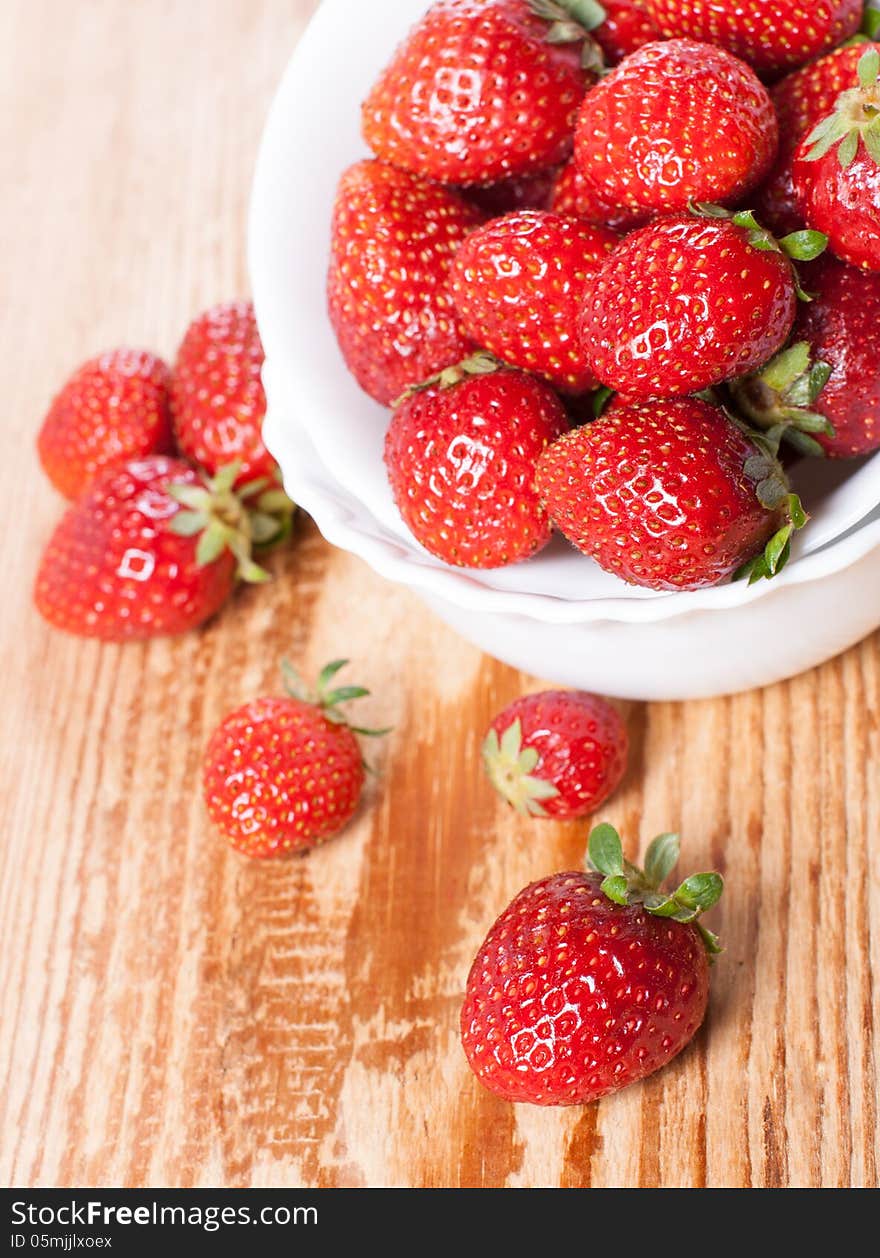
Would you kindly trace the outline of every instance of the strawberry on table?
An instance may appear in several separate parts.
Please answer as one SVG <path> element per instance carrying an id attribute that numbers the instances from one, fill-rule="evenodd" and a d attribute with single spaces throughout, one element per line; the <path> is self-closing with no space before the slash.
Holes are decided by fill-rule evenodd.
<path id="1" fill-rule="evenodd" d="M 530 557 L 549 541 L 552 528 L 533 486 L 536 461 L 544 448 L 569 427 L 561 402 L 548 384 L 521 371 L 504 368 L 490 356 L 482 353 L 444 371 L 404 397 L 395 408 L 385 441 L 385 462 L 395 503 L 411 533 L 429 552 L 447 563 L 462 567 L 495 568 Z"/>
<path id="2" fill-rule="evenodd" d="M 483 220 L 478 210 L 455 192 L 377 161 L 362 161 L 347 169 L 340 182 L 334 206 L 328 285 L 328 302 L 331 321 L 346 364 L 362 388 L 372 397 L 387 406 L 410 385 L 468 354 L 473 347 L 461 327 L 448 284 L 451 257 L 470 231 Z"/>
<path id="3" fill-rule="evenodd" d="M 680 39 L 650 43 L 626 58 L 585 95 L 578 117 L 575 135 L 575 160 L 584 177 L 608 203 L 647 213 L 683 212 L 692 200 L 735 203 L 766 176 L 777 152 L 778 124 L 769 94 L 748 66 L 725 50 L 692 40 Z"/>
<path id="4" fill-rule="evenodd" d="M 863 0 L 644 0 L 645 7 L 664 36 L 687 36 L 720 45 L 747 61 L 762 74 L 773 75 L 800 66 L 855 34 L 862 20 Z"/>
<path id="5" fill-rule="evenodd" d="M 174 444 L 169 406 L 169 369 L 161 359 L 147 350 L 116 348 L 90 359 L 74 372 L 54 398 L 40 428 L 37 444 L 40 461 L 51 482 L 64 496 L 73 499 L 79 496 L 105 467 L 136 457 L 172 452 Z"/>
<path id="6" fill-rule="evenodd" d="M 584 1105 L 655 1073 L 688 1045 L 703 1022 L 708 1002 L 710 961 L 719 950 L 718 941 L 697 919 L 720 899 L 724 883 L 717 873 L 692 874 L 670 894 L 659 889 L 678 861 L 678 835 L 662 834 L 647 848 L 644 872 L 624 859 L 619 834 L 605 823 L 592 830 L 589 842 L 590 872 L 560 872 L 532 883 L 518 894 L 491 928 L 470 969 L 460 1016 L 461 1041 L 469 1065 L 484 1087 L 507 1101 L 543 1105 Z"/>
<path id="7" fill-rule="evenodd" d="M 827 234 L 830 249 L 842 260 L 869 270 L 880 271 L 880 48 L 870 45 L 859 59 L 853 86 L 839 97 L 832 112 L 805 137 L 795 154 L 792 175 L 799 208 L 809 226 Z"/>
<path id="8" fill-rule="evenodd" d="M 623 777 L 627 763 L 628 743 L 626 727 L 618 711 L 604 697 L 577 690 L 552 690 L 526 695 L 515 700 L 493 719 L 482 746 L 483 762 L 492 785 L 520 814 L 568 820 L 594 812 L 615 790 Z"/>
<path id="9" fill-rule="evenodd" d="M 339 705 L 370 693 L 361 686 L 335 686 L 336 673 L 349 661 L 337 659 L 321 671 L 315 691 L 311 692 L 290 664 L 283 666 L 288 695 L 262 697 L 246 703 L 225 717 L 208 741 L 203 760 L 203 793 L 209 815 L 228 842 L 241 853 L 256 858 L 282 857 L 307 851 L 339 832 L 354 815 L 363 789 L 365 770 L 357 735 L 372 736 L 388 732 L 352 727 Z"/>
<path id="10" fill-rule="evenodd" d="M 605 11 L 591 0 L 437 0 L 404 40 L 368 95 L 362 110 L 363 133 L 369 147 L 379 158 L 429 178 L 460 185 L 493 183 L 510 176 L 533 173 L 559 164 L 569 155 L 575 115 L 586 85 L 593 81 L 602 56 L 585 28 L 601 21 Z"/>
<path id="11" fill-rule="evenodd" d="M 806 521 L 800 503 L 790 490 L 783 471 L 756 434 L 749 435 L 719 408 L 693 397 L 629 406 L 611 406 L 594 422 L 569 432 L 549 446 L 537 463 L 536 488 L 553 522 L 574 545 L 625 582 L 657 590 L 693 590 L 717 584 L 731 575 L 749 575 L 751 580 L 773 576 L 787 562 L 791 533 Z"/>
<path id="12" fill-rule="evenodd" d="M 268 490 L 271 502 L 256 494 L 251 508 L 231 489 L 238 469 L 235 463 L 209 481 L 183 460 L 154 455 L 106 469 L 64 514 L 41 557 L 34 593 L 36 608 L 50 624 L 73 634 L 119 642 L 183 632 L 197 626 L 215 614 L 231 595 L 237 576 L 247 581 L 262 581 L 267 575 L 251 558 L 251 546 L 269 544 L 285 533 L 287 513 L 274 501 L 275 491 Z"/>
<path id="13" fill-rule="evenodd" d="M 459 249 L 451 269 L 451 292 L 467 333 L 473 340 L 510 364 L 546 378 L 562 392 L 578 394 L 596 386 L 577 336 L 578 319 L 586 285 L 619 239 L 610 231 L 545 211 L 523 210 L 494 220 L 474 231 Z"/>

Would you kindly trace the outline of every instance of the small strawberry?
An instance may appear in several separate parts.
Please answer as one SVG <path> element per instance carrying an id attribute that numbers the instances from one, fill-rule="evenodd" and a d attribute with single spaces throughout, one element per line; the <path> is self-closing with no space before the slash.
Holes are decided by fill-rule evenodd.
<path id="1" fill-rule="evenodd" d="M 177 354 L 172 383 L 172 408 L 178 446 L 181 453 L 213 475 L 233 462 L 239 462 L 239 485 L 276 474 L 276 463 L 263 444 L 261 430 L 267 406 L 261 378 L 264 355 L 252 303 L 245 300 L 216 305 L 199 315 L 188 327 Z"/>
<path id="2" fill-rule="evenodd" d="M 605 262 L 587 292 L 580 324 L 581 343 L 594 374 L 602 383 L 629 396 L 664 397 L 695 392 L 760 367 L 785 343 L 794 321 L 798 283 L 790 258 L 811 259 L 824 247 L 825 237 L 818 233 L 798 233 L 779 242 L 760 228 L 748 211 L 734 214 L 706 205 L 698 213 L 661 218 L 626 237 Z"/>
<path id="3" fill-rule="evenodd" d="M 692 200 L 734 203 L 766 176 L 776 155 L 779 125 L 768 92 L 748 66 L 722 49 L 686 39 L 650 43 L 631 55 L 586 93 L 579 113 L 575 136 L 575 160 L 584 177 L 608 203 L 648 213 L 684 211 Z"/>
<path id="4" fill-rule="evenodd" d="M 604 21 L 592 31 L 593 37 L 602 49 L 608 65 L 616 65 L 626 56 L 636 51 L 647 43 L 657 41 L 661 34 L 647 11 L 645 0 L 601 0 L 606 16 Z"/>
<path id="5" fill-rule="evenodd" d="M 122 348 L 109 351 L 87 361 L 68 379 L 53 400 L 41 426 L 37 441 L 39 459 L 52 484 L 66 497 L 73 499 L 79 496 L 105 467 L 136 457 L 172 451 L 174 443 L 169 407 L 169 369 L 164 362 L 149 351 Z"/>
<path id="6" fill-rule="evenodd" d="M 385 462 L 393 495 L 404 522 L 423 547 L 443 561 L 462 567 L 495 568 L 530 557 L 550 541 L 551 525 L 533 487 L 535 463 L 542 450 L 569 427 L 565 411 L 549 385 L 523 372 L 503 368 L 490 356 L 482 353 L 434 377 L 402 399 L 394 411 L 385 441 Z"/>
<path id="7" fill-rule="evenodd" d="M 732 383 L 731 388 L 740 410 L 774 440 L 784 437 L 802 453 L 842 458 L 865 454 L 880 448 L 880 359 L 876 347 L 877 330 L 880 325 L 880 276 L 824 257 L 811 267 L 809 279 L 812 301 L 800 308 L 793 333 L 793 343 L 755 375 Z"/>
<path id="8" fill-rule="evenodd" d="M 793 182 L 799 208 L 809 226 L 825 233 L 831 250 L 842 260 L 869 270 L 880 271 L 880 78 L 880 49 L 873 45 L 863 52 L 857 67 L 858 83 L 839 97 L 833 112 L 821 121 L 804 139 L 795 154 L 792 170 Z"/>
<path id="9" fill-rule="evenodd" d="M 856 82 L 858 62 L 865 51 L 865 44 L 852 44 L 832 51 L 818 60 L 790 73 L 771 88 L 770 93 L 780 122 L 780 145 L 776 161 L 769 177 L 755 194 L 753 202 L 757 218 L 774 232 L 783 234 L 803 227 L 803 218 L 798 209 L 792 179 L 792 164 L 795 152 L 806 134 L 826 116 L 832 112 L 839 95 Z"/>
<path id="10" fill-rule="evenodd" d="M 724 883 L 717 873 L 692 874 L 670 894 L 659 889 L 678 861 L 678 835 L 661 834 L 647 848 L 644 872 L 624 859 L 619 835 L 608 823 L 595 827 L 589 838 L 590 872 L 560 872 L 532 883 L 519 893 L 491 928 L 470 969 L 460 1018 L 461 1040 L 468 1063 L 484 1087 L 507 1101 L 547 1105 L 583 1105 L 655 1073 L 688 1045 L 704 1020 L 708 1001 L 710 962 L 719 951 L 718 940 L 696 920 L 720 899 Z"/>
<path id="11" fill-rule="evenodd" d="M 612 232 L 549 212 L 524 210 L 496 219 L 474 231 L 459 249 L 451 269 L 451 292 L 467 333 L 478 343 L 510 364 L 542 376 L 564 392 L 578 394 L 596 386 L 577 336 L 578 317 L 586 284 L 619 240 Z"/>
<path id="12" fill-rule="evenodd" d="M 791 493 L 781 467 L 761 445 L 758 435 L 748 436 L 724 411 L 693 397 L 631 407 L 611 406 L 597 420 L 562 436 L 539 458 L 535 486 L 552 520 L 575 546 L 626 582 L 657 590 L 689 590 L 714 585 L 735 573 L 754 579 L 774 576 L 788 560 L 791 533 L 806 521 L 798 499 Z"/>
<path id="13" fill-rule="evenodd" d="M 661 32 L 668 37 L 685 36 L 717 44 L 745 60 L 762 74 L 773 75 L 800 66 L 855 34 L 861 23 L 863 0 L 755 0 L 644 0 L 645 7 Z"/>
<path id="14" fill-rule="evenodd" d="M 586 86 L 596 75 L 583 67 L 599 68 L 602 56 L 581 21 L 594 25 L 604 18 L 604 10 L 592 0 L 437 0 L 399 47 L 367 97 L 362 110 L 363 135 L 369 147 L 381 159 L 428 178 L 460 185 L 483 184 L 556 166 L 569 155 L 575 115 Z"/>
<path id="15" fill-rule="evenodd" d="M 267 491 L 271 500 L 251 511 L 231 488 L 239 467 L 233 464 L 208 482 L 186 462 L 163 456 L 152 456 L 106 469 L 63 516 L 42 555 L 33 596 L 38 610 L 51 625 L 77 635 L 119 642 L 187 631 L 211 617 L 230 596 L 237 575 L 247 581 L 263 581 L 267 576 L 250 558 L 251 546 L 270 543 L 284 532 L 284 520 L 274 519 L 274 491 Z"/>
<path id="16" fill-rule="evenodd" d="M 370 693 L 360 686 L 331 687 L 337 673 L 349 661 L 337 659 L 320 672 L 315 693 L 310 692 L 294 669 L 284 664 L 287 697 L 262 697 L 247 703 L 226 716 L 210 738 L 203 757 L 203 793 L 209 816 L 232 846 L 245 855 L 257 858 L 282 857 L 307 851 L 340 831 L 355 814 L 366 774 L 357 734 L 371 736 L 389 732 L 351 726 L 338 705 Z"/>
<path id="17" fill-rule="evenodd" d="M 603 227 L 617 233 L 625 233 L 643 225 L 652 215 L 613 204 L 582 175 L 573 158 L 561 170 L 556 179 L 550 200 L 550 210 L 571 218 L 579 218 L 594 226 Z"/>
<path id="18" fill-rule="evenodd" d="M 472 347 L 461 328 L 448 285 L 448 271 L 455 250 L 482 218 L 477 210 L 452 191 L 375 161 L 362 161 L 349 168 L 341 178 L 334 206 L 328 288 L 330 318 L 345 361 L 364 391 L 386 406 L 412 384 L 468 354 Z"/>
<path id="19" fill-rule="evenodd" d="M 617 789 L 626 768 L 628 745 L 627 730 L 617 710 L 605 698 L 581 691 L 552 690 L 519 697 L 494 718 L 483 743 L 482 756 L 491 784 L 520 814 L 567 819 L 581 817 L 596 810 Z"/>

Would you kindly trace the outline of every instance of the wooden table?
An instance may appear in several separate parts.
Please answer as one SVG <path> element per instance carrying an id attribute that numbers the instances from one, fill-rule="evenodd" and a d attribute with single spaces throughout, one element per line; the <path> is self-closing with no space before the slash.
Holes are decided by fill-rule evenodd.
<path id="1" fill-rule="evenodd" d="M 206 304 L 246 292 L 245 215 L 256 146 L 272 89 L 311 10 L 313 0 L 6 0 L 0 9 L 3 256 L 3 632 L 0 1053 L 0 1181 L 17 1185 L 511 1185 L 877 1185 L 880 931 L 880 637 L 785 685 L 709 703 L 626 705 L 633 746 L 629 775 L 604 813 L 636 844 L 662 829 L 680 828 L 690 865 L 719 867 L 729 887 L 714 921 L 728 947 L 715 972 L 709 1024 L 685 1056 L 652 1080 L 586 1109 L 548 1110 L 503 1104 L 484 1092 L 466 1069 L 456 1030 L 463 983 L 473 953 L 496 914 L 527 880 L 581 862 L 585 826 L 522 821 L 497 801 L 481 776 L 476 749 L 488 718 L 507 700 L 541 683 L 490 660 L 444 627 L 408 591 L 388 584 L 304 525 L 296 546 L 274 561 L 271 587 L 245 591 L 201 634 L 121 648 L 76 641 L 46 629 L 28 603 L 40 548 L 62 506 L 37 469 L 33 440 L 45 403 L 68 370 L 94 351 L 119 342 L 146 343 L 171 356 L 187 320 Z M 200 757 L 207 734 L 228 708 L 279 684 L 275 666 L 284 652 L 308 671 L 342 654 L 373 691 L 359 715 L 395 731 L 373 754 L 381 771 L 355 824 L 322 850 L 291 863 L 247 863 L 210 832 L 197 789 Z"/>

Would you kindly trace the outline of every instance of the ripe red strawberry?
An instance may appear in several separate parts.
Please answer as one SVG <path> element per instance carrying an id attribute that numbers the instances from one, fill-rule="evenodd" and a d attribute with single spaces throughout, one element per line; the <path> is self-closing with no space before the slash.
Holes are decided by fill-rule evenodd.
<path id="1" fill-rule="evenodd" d="M 630 208 L 614 205 L 582 175 L 573 158 L 562 169 L 557 176 L 550 201 L 550 210 L 571 218 L 580 218 L 594 226 L 603 227 L 618 233 L 625 233 L 642 225 L 651 216 L 642 211 L 635 211 Z"/>
<path id="2" fill-rule="evenodd" d="M 85 362 L 65 383 L 52 402 L 42 424 L 37 440 L 39 459 L 52 484 L 69 499 L 77 498 L 104 468 L 130 458 L 171 451 L 174 445 L 169 407 L 169 369 L 163 361 L 148 351 L 122 348 L 108 351 Z"/>
<path id="3" fill-rule="evenodd" d="M 533 175 L 512 177 L 490 185 L 465 188 L 460 190 L 465 199 L 475 206 L 484 217 L 493 218 L 518 210 L 527 209 L 547 210 L 558 172 L 556 167 Z"/>
<path id="4" fill-rule="evenodd" d="M 717 44 L 742 58 L 763 74 L 773 75 L 801 65 L 855 34 L 861 24 L 863 0 L 752 0 L 644 0 L 645 6 L 662 33 L 667 36 L 686 36 Z"/>
<path id="5" fill-rule="evenodd" d="M 353 816 L 361 795 L 365 774 L 363 758 L 356 734 L 377 735 L 388 731 L 352 727 L 338 705 L 370 693 L 359 686 L 330 687 L 336 674 L 348 661 L 340 660 L 328 664 L 319 675 L 316 691 L 312 694 L 289 664 L 284 666 L 288 695 L 284 697 L 263 697 L 249 702 L 227 715 L 209 739 L 203 758 L 203 793 L 209 815 L 230 844 L 245 855 L 258 858 L 283 857 L 309 850 L 340 831 Z"/>
<path id="6" fill-rule="evenodd" d="M 36 607 L 51 625 L 77 635 L 120 642 L 189 630 L 211 617 L 229 597 L 237 575 L 248 581 L 264 580 L 266 575 L 249 557 L 252 542 L 268 543 L 283 527 L 261 510 L 252 515 L 231 488 L 236 466 L 223 470 L 209 483 L 184 461 L 163 456 L 152 456 L 106 469 L 62 517 L 41 558 L 34 593 Z"/>
<path id="7" fill-rule="evenodd" d="M 832 113 L 816 126 L 801 143 L 794 157 L 792 176 L 799 208 L 809 226 L 827 234 L 830 249 L 841 259 L 869 270 L 880 270 L 880 49 L 873 45 L 862 54 L 857 66 L 858 84 L 840 96 Z"/>
<path id="8" fill-rule="evenodd" d="M 623 61 L 586 94 L 578 116 L 575 138 L 575 160 L 585 178 L 610 203 L 642 211 L 664 213 L 686 209 L 691 200 L 734 203 L 766 176 L 776 154 L 779 127 L 769 94 L 749 67 L 724 50 L 686 39 L 649 43 Z"/>
<path id="9" fill-rule="evenodd" d="M 682 215 L 659 219 L 626 237 L 605 262 L 586 294 L 580 329 L 583 348 L 593 372 L 602 383 L 629 396 L 664 397 L 695 392 L 763 365 L 786 341 L 795 317 L 797 280 L 788 254 L 813 258 L 824 245 L 823 235 L 804 233 L 777 242 L 746 212 L 731 217 L 716 207 L 703 207 L 701 215 Z"/>
<path id="10" fill-rule="evenodd" d="M 543 376 L 563 392 L 578 394 L 596 386 L 576 334 L 585 286 L 619 240 L 612 232 L 548 212 L 524 210 L 494 220 L 474 231 L 459 249 L 451 269 L 451 291 L 466 332 L 476 342 L 511 365 Z"/>
<path id="11" fill-rule="evenodd" d="M 880 325 L 880 275 L 846 265 L 826 256 L 811 266 L 808 283 L 813 300 L 800 308 L 793 333 L 793 344 L 778 355 L 761 372 L 731 385 L 740 410 L 769 433 L 773 440 L 784 436 L 802 453 L 842 458 L 864 454 L 880 448 L 880 359 L 876 347 L 877 330 Z"/>
<path id="12" fill-rule="evenodd" d="M 212 474 L 236 461 L 240 466 L 236 484 L 242 485 L 261 477 L 274 477 L 277 464 L 263 445 L 261 431 L 267 405 L 261 379 L 264 355 L 252 303 L 245 300 L 218 304 L 199 315 L 190 325 L 179 348 L 172 381 L 172 408 L 178 447 L 183 454 Z"/>
<path id="13" fill-rule="evenodd" d="M 644 0 L 601 0 L 607 18 L 593 31 L 593 37 L 600 46 L 609 65 L 616 65 L 626 56 L 648 43 L 660 39 L 660 33 L 649 14 Z"/>
<path id="14" fill-rule="evenodd" d="M 582 691 L 553 690 L 522 696 L 507 706 L 492 722 L 481 751 L 491 784 L 520 814 L 569 820 L 594 812 L 617 788 L 625 772 L 628 749 L 627 729 L 617 711 L 605 698 Z"/>
<path id="15" fill-rule="evenodd" d="M 533 487 L 535 463 L 542 449 L 569 427 L 565 411 L 549 385 L 523 372 L 501 368 L 489 355 L 478 355 L 432 379 L 403 399 L 394 411 L 385 441 L 385 461 L 394 500 L 411 533 L 429 552 L 448 563 L 463 567 L 494 568 L 530 557 L 548 543 L 552 529 Z"/>
<path id="16" fill-rule="evenodd" d="M 568 156 L 576 111 L 586 86 L 595 76 L 584 69 L 584 60 L 600 65 L 599 49 L 572 15 L 576 9 L 601 22 L 604 12 L 590 0 L 442 0 L 436 1 L 399 47 L 367 97 L 361 116 L 366 143 L 379 158 L 426 177 L 459 185 L 483 184 L 556 166 Z"/>
<path id="17" fill-rule="evenodd" d="M 353 166 L 341 177 L 334 208 L 328 286 L 329 315 L 345 360 L 361 387 L 372 397 L 387 406 L 409 386 L 466 355 L 473 348 L 460 327 L 448 285 L 448 271 L 455 250 L 481 219 L 479 212 L 454 192 L 378 162 L 364 161 Z"/>
<path id="18" fill-rule="evenodd" d="M 779 118 L 780 128 L 780 145 L 777 160 L 769 177 L 752 198 L 752 203 L 761 222 L 777 233 L 787 233 L 803 226 L 803 218 L 798 208 L 792 180 L 792 163 L 795 151 L 807 133 L 833 110 L 840 93 L 857 82 L 857 65 L 865 50 L 865 44 L 855 44 L 836 49 L 819 59 L 789 74 L 769 90 Z"/>
<path id="19" fill-rule="evenodd" d="M 696 589 L 717 584 L 733 574 L 771 577 L 787 562 L 791 532 L 806 521 L 778 463 L 720 409 L 695 398 L 655 402 L 637 407 L 612 406 L 593 422 L 566 434 L 550 446 L 538 460 L 535 486 L 553 521 L 574 545 L 594 558 L 604 569 L 635 585 L 658 590 Z"/>
<path id="20" fill-rule="evenodd" d="M 710 959 L 719 951 L 717 939 L 696 920 L 719 900 L 724 885 L 718 873 L 693 874 L 669 895 L 658 889 L 678 860 L 678 835 L 662 834 L 647 848 L 644 873 L 624 859 L 620 839 L 614 828 L 606 823 L 593 829 L 588 845 L 593 872 L 572 871 L 541 878 L 521 891 L 497 920 L 480 948 L 469 973 L 460 1019 L 462 1044 L 469 1065 L 485 1088 L 506 1100 L 544 1105 L 586 1104 L 655 1073 L 686 1047 L 704 1020 L 708 1000 Z"/>

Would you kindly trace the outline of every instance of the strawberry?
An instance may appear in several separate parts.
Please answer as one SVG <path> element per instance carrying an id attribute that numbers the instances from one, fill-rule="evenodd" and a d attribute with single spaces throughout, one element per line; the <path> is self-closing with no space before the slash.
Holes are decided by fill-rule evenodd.
<path id="1" fill-rule="evenodd" d="M 774 75 L 804 64 L 856 33 L 862 18 L 863 0 L 753 0 L 644 0 L 645 8 L 664 36 L 685 36 L 717 44 L 744 59 L 763 75 Z"/>
<path id="2" fill-rule="evenodd" d="M 203 757 L 203 792 L 207 810 L 213 822 L 233 847 L 247 856 L 258 858 L 281 857 L 307 851 L 340 831 L 354 815 L 362 792 L 366 770 L 356 735 L 379 735 L 388 731 L 352 727 L 338 705 L 370 693 L 360 686 L 330 687 L 337 673 L 348 661 L 337 659 L 321 671 L 315 692 L 310 692 L 295 670 L 285 662 L 283 667 L 288 695 L 253 699 L 226 716 L 210 738 Z"/>
<path id="3" fill-rule="evenodd" d="M 557 177 L 559 168 L 551 168 L 532 175 L 510 177 L 493 184 L 459 189 L 464 198 L 475 206 L 483 217 L 494 218 L 517 210 L 528 209 L 547 209 Z"/>
<path id="4" fill-rule="evenodd" d="M 480 948 L 469 972 L 460 1018 L 461 1040 L 468 1063 L 484 1087 L 507 1101 L 549 1105 L 586 1104 L 655 1073 L 685 1048 L 704 1021 L 709 996 L 709 964 L 719 950 L 717 939 L 696 920 L 719 900 L 724 884 L 718 873 L 693 874 L 668 895 L 659 888 L 678 860 L 678 835 L 661 834 L 647 848 L 644 872 L 624 859 L 618 831 L 604 823 L 593 830 L 589 840 L 590 872 L 560 872 L 533 882 L 518 894 L 496 921 Z"/>
<path id="5" fill-rule="evenodd" d="M 800 308 L 793 333 L 793 343 L 757 374 L 730 385 L 740 410 L 774 439 L 784 437 L 802 453 L 842 458 L 864 454 L 880 448 L 880 360 L 876 348 L 877 329 L 880 325 L 880 275 L 843 264 L 825 256 L 812 266 L 808 280 L 813 300 Z"/>
<path id="6" fill-rule="evenodd" d="M 798 283 L 789 256 L 805 259 L 817 256 L 826 239 L 818 233 L 798 233 L 779 242 L 762 230 L 748 211 L 732 216 L 717 207 L 705 206 L 696 214 L 661 218 L 628 236 L 606 260 L 586 295 L 580 326 L 581 342 L 594 374 L 603 384 L 633 397 L 665 397 L 694 392 L 760 367 L 785 343 L 794 321 Z"/>
<path id="7" fill-rule="evenodd" d="M 51 482 L 64 496 L 73 499 L 79 496 L 105 467 L 136 457 L 172 451 L 174 445 L 169 408 L 169 369 L 163 361 L 147 350 L 113 349 L 87 361 L 74 372 L 54 398 L 40 428 L 37 443 L 40 461 Z"/>
<path id="8" fill-rule="evenodd" d="M 213 475 L 233 462 L 239 462 L 239 486 L 261 477 L 275 477 L 276 465 L 263 443 L 261 429 L 267 406 L 261 378 L 264 355 L 252 303 L 245 300 L 216 305 L 199 315 L 188 327 L 177 354 L 172 383 L 172 407 L 177 442 L 181 453 Z"/>
<path id="9" fill-rule="evenodd" d="M 734 573 L 755 579 L 774 576 L 788 559 L 790 535 L 806 521 L 798 499 L 791 494 L 781 466 L 761 447 L 758 435 L 747 435 L 724 411 L 697 398 L 685 398 L 630 407 L 612 406 L 593 422 L 563 435 L 542 454 L 537 465 L 536 488 L 551 518 L 571 542 L 608 571 L 633 584 L 657 590 L 689 590 L 717 584 Z"/>
<path id="10" fill-rule="evenodd" d="M 569 819 L 584 816 L 599 807 L 619 785 L 626 767 L 628 748 L 627 730 L 617 710 L 605 698 L 581 691 L 552 690 L 519 697 L 494 718 L 482 746 L 483 761 L 492 785 L 517 811 L 525 815 Z"/>
<path id="11" fill-rule="evenodd" d="M 605 11 L 591 0 L 437 0 L 405 39 L 367 97 L 362 110 L 363 137 L 377 157 L 423 176 L 458 185 L 483 184 L 556 166 L 569 155 L 575 115 L 586 86 L 602 63 L 600 51 L 578 19 L 582 15 L 588 25 L 600 23 Z"/>
<path id="12" fill-rule="evenodd" d="M 461 329 L 448 286 L 448 271 L 454 251 L 482 218 L 478 211 L 453 192 L 373 160 L 354 164 L 341 178 L 334 206 L 328 288 L 330 318 L 347 365 L 367 394 L 387 406 L 412 384 L 468 354 L 473 348 Z"/>
<path id="13" fill-rule="evenodd" d="M 548 543 L 552 528 L 533 488 L 535 462 L 543 449 L 569 427 L 565 411 L 549 385 L 518 370 L 504 369 L 489 355 L 481 354 L 448 369 L 408 394 L 395 408 L 385 441 L 385 461 L 395 502 L 407 527 L 426 550 L 451 565 L 490 569 L 530 557 Z"/>
<path id="14" fill-rule="evenodd" d="M 550 199 L 550 210 L 571 218 L 580 218 L 594 226 L 603 227 L 618 233 L 624 233 L 644 224 L 650 216 L 644 212 L 614 205 L 581 174 L 573 158 L 558 173 Z"/>
<path id="15" fill-rule="evenodd" d="M 722 49 L 691 40 L 682 39 L 650 43 L 630 55 L 586 94 L 579 112 L 575 135 L 575 160 L 585 178 L 607 202 L 637 211 L 664 213 L 685 209 L 692 200 L 735 202 L 765 177 L 774 159 L 778 142 L 778 126 L 774 109 L 766 90 L 749 67 Z"/>
<path id="16" fill-rule="evenodd" d="M 857 77 L 856 68 L 865 48 L 865 44 L 853 44 L 835 50 L 823 57 L 789 74 L 769 90 L 780 121 L 780 146 L 776 162 L 769 177 L 754 196 L 753 203 L 757 217 L 776 233 L 792 232 L 803 225 L 803 219 L 798 209 L 792 179 L 792 163 L 795 151 L 806 134 L 833 110 L 840 93 L 853 85 Z"/>
<path id="17" fill-rule="evenodd" d="M 34 594 L 37 609 L 51 625 L 77 635 L 119 642 L 187 631 L 211 617 L 229 597 L 237 574 L 247 581 L 263 581 L 267 575 L 249 558 L 252 543 L 266 544 L 283 532 L 284 524 L 270 517 L 276 503 L 264 502 L 266 510 L 249 511 L 240 496 L 231 491 L 238 465 L 223 469 L 210 483 L 183 460 L 153 455 L 104 470 L 82 497 L 69 507 L 54 532 L 41 558 Z"/>
<path id="18" fill-rule="evenodd" d="M 472 339 L 510 364 L 543 376 L 563 392 L 578 394 L 596 386 L 577 337 L 578 318 L 585 287 L 619 239 L 612 232 L 548 212 L 524 210 L 494 220 L 474 231 L 459 249 L 451 270 L 451 291 L 465 329 Z"/>
<path id="19" fill-rule="evenodd" d="M 880 80 L 880 48 L 872 46 L 863 52 L 857 66 L 857 84 L 839 97 L 833 111 L 805 137 L 795 154 L 792 170 L 793 182 L 799 208 L 809 226 L 827 234 L 830 249 L 842 260 L 869 270 L 880 270 Z"/>
<path id="20" fill-rule="evenodd" d="M 647 43 L 657 41 L 661 35 L 649 14 L 644 0 L 601 0 L 606 16 L 604 21 L 593 30 L 593 37 L 601 48 L 607 63 L 612 66 Z"/>

